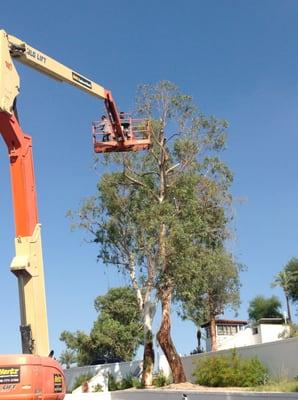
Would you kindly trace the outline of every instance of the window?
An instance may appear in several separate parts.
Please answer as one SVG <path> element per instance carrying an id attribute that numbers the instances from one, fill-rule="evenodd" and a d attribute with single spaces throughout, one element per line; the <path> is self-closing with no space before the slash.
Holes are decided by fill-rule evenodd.
<path id="1" fill-rule="evenodd" d="M 217 335 L 225 335 L 224 330 L 225 326 L 222 325 L 218 325 L 217 328 Z"/>
<path id="2" fill-rule="evenodd" d="M 231 335 L 233 335 L 237 333 L 237 326 L 235 325 L 233 325 L 229 328 L 231 328 Z"/>
<path id="3" fill-rule="evenodd" d="M 217 335 L 235 335 L 237 332 L 237 325 L 218 325 L 217 328 Z"/>

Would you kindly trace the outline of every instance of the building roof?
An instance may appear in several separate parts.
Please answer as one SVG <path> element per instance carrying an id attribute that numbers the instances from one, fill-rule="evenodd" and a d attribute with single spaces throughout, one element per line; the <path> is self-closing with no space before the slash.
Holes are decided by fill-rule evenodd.
<path id="1" fill-rule="evenodd" d="M 257 321 L 259 325 L 260 324 L 283 324 L 285 322 L 283 318 L 277 317 L 275 318 L 262 318 Z"/>
<path id="2" fill-rule="evenodd" d="M 244 320 L 236 320 L 220 319 L 216 319 L 216 325 L 243 325 L 243 326 L 248 324 L 248 322 Z M 201 325 L 202 328 L 209 327 L 210 325 L 210 321 L 207 322 Z"/>

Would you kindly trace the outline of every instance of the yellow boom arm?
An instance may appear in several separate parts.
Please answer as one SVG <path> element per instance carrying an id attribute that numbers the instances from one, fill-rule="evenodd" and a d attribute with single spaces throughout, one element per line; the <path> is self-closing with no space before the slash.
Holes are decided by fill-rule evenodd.
<path id="1" fill-rule="evenodd" d="M 108 116 L 112 127 L 107 136 L 111 136 L 111 140 L 98 140 L 96 135 L 100 134 L 94 124 L 94 150 L 99 153 L 106 152 L 134 151 L 145 150 L 150 147 L 149 124 L 144 121 L 135 123 L 132 118 L 121 120 L 110 91 L 75 71 L 36 49 L 19 39 L 0 29 L 0 132 L 8 148 L 12 181 L 16 230 L 16 237 L 15 241 L 16 255 L 11 264 L 11 269 L 18 279 L 21 314 L 21 327 L 23 352 L 44 355 L 48 354 L 49 348 L 44 281 L 40 225 L 38 221 L 31 137 L 24 133 L 19 124 L 16 111 L 16 99 L 20 91 L 20 79 L 13 61 L 16 60 L 41 72 L 59 81 L 68 83 L 96 97 L 104 100 Z M 140 133 L 145 137 L 139 137 Z"/>
<path id="2" fill-rule="evenodd" d="M 20 85 L 17 72 L 13 66 L 12 58 L 16 59 L 22 63 L 31 67 L 53 78 L 62 82 L 66 82 L 94 96 L 102 99 L 106 99 L 109 92 L 104 88 L 91 80 L 36 49 L 19 39 L 11 35 L 8 35 L 4 30 L 0 30 L 1 50 L 2 60 L 0 60 L 1 64 L 1 72 L 4 70 L 4 77 L 1 73 L 1 81 L 6 83 L 10 83 L 12 87 L 0 88 L 0 97 L 10 98 L 5 106 L 5 110 L 1 107 L 3 111 L 9 112 L 11 113 L 15 97 L 19 93 Z M 10 79 L 4 78 L 9 75 Z M 4 103 L 0 101 L 0 105 Z"/>

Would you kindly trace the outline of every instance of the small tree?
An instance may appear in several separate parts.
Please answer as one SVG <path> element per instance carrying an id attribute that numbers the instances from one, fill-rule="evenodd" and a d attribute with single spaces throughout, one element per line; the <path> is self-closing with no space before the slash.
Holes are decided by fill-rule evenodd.
<path id="1" fill-rule="evenodd" d="M 70 350 L 66 350 L 62 352 L 59 358 L 59 362 L 67 368 L 65 369 L 69 369 L 71 366 L 71 365 L 77 362 L 75 351 Z"/>
<path id="2" fill-rule="evenodd" d="M 291 280 L 290 274 L 284 270 L 275 275 L 275 276 L 271 286 L 274 287 L 278 286 L 282 288 L 284 292 L 286 300 L 287 311 L 288 317 L 290 324 L 292 320 L 291 315 L 290 305 L 289 292 Z"/>
<path id="3" fill-rule="evenodd" d="M 110 289 L 107 295 L 97 297 L 95 301 L 95 307 L 100 313 L 97 319 L 94 323 L 89 335 L 80 331 L 73 333 L 66 331 L 62 332 L 60 339 L 66 343 L 67 349 L 75 352 L 77 360 L 78 366 L 93 364 L 98 364 L 107 362 L 126 361 L 130 361 L 135 354 L 137 348 L 142 342 L 142 324 L 134 291 L 129 287 Z"/>
<path id="4" fill-rule="evenodd" d="M 231 255 L 222 248 L 207 252 L 198 259 L 198 264 L 190 276 L 190 280 L 184 280 L 182 288 L 178 285 L 177 296 L 182 301 L 183 317 L 193 320 L 198 328 L 203 322 L 210 321 L 210 328 L 211 350 L 217 351 L 216 336 L 216 317 L 224 312 L 225 308 L 231 308 L 236 311 L 239 305 L 239 289 L 240 285 L 239 276 L 239 265 L 233 259 Z"/>
<path id="5" fill-rule="evenodd" d="M 289 295 L 290 299 L 294 302 L 298 302 L 298 259 L 296 258 L 292 258 L 287 264 L 284 268 L 289 280 Z"/>
<path id="6" fill-rule="evenodd" d="M 269 298 L 265 298 L 265 297 L 260 295 L 251 300 L 249 304 L 248 312 L 249 318 L 252 322 L 256 323 L 259 319 L 264 318 L 282 318 L 283 316 L 281 312 L 281 303 L 277 296 L 273 296 Z"/>

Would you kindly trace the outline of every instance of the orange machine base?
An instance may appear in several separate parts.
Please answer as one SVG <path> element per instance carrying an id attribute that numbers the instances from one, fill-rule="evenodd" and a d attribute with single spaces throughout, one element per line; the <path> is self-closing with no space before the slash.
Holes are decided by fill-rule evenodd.
<path id="1" fill-rule="evenodd" d="M 65 384 L 63 372 L 58 362 L 52 358 L 23 354 L 17 355 L 0 355 L 0 400 L 34 400 L 38 399 L 57 400 L 63 400 L 65 396 Z"/>

